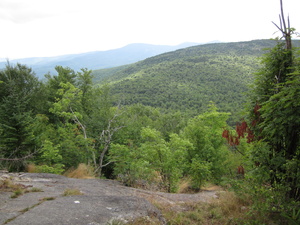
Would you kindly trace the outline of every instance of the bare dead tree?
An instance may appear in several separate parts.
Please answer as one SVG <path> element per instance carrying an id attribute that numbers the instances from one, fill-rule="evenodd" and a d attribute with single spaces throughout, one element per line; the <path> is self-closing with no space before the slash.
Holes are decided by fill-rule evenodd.
<path id="1" fill-rule="evenodd" d="M 120 102 L 117 106 L 117 110 L 115 114 L 113 116 L 108 122 L 108 124 L 107 129 L 103 130 L 100 135 L 98 141 L 99 139 L 100 147 L 100 155 L 98 159 L 97 158 L 96 153 L 97 152 L 93 151 L 90 152 L 92 156 L 93 163 L 95 168 L 94 173 L 99 175 L 100 177 L 102 174 L 102 168 L 114 162 L 110 161 L 105 164 L 104 163 L 104 159 L 108 151 L 113 138 L 114 133 L 120 129 L 124 127 L 125 126 L 120 126 L 114 127 L 114 124 L 119 116 L 123 113 L 120 112 Z M 84 139 L 88 139 L 88 133 L 87 135 L 86 127 L 80 120 L 70 106 L 70 110 L 72 114 L 72 119 L 76 125 L 77 123 L 78 127 L 80 127 L 83 133 Z M 95 144 L 93 147 L 94 151 L 97 148 Z M 86 147 L 87 151 L 90 151 L 86 143 Z"/>
<path id="2" fill-rule="evenodd" d="M 280 9 L 281 13 L 279 15 L 279 19 L 280 25 L 275 24 L 277 23 L 272 22 L 282 34 L 280 40 L 284 39 L 285 43 L 285 46 L 286 54 L 283 61 L 283 66 L 277 75 L 274 77 L 277 83 L 278 84 L 284 81 L 285 79 L 284 80 L 285 75 L 293 72 L 293 61 L 292 40 L 292 35 L 297 34 L 294 28 L 292 28 L 291 29 L 289 15 L 287 18 L 287 23 L 284 14 L 283 6 L 283 2 L 284 1 L 280 0 Z M 276 92 L 278 92 L 278 88 L 277 87 Z"/>
<path id="3" fill-rule="evenodd" d="M 294 34 L 294 29 L 290 27 L 290 23 L 289 16 L 287 18 L 287 24 L 284 16 L 283 5 L 282 0 L 280 0 L 281 15 L 280 13 L 279 17 L 280 25 L 279 27 L 276 23 L 272 22 L 278 29 L 282 34 L 282 38 L 285 39 L 286 45 L 286 49 L 291 50 L 292 48 L 292 34 Z"/>
<path id="4" fill-rule="evenodd" d="M 96 168 L 94 172 L 96 174 L 98 174 L 98 176 L 101 176 L 103 167 L 107 166 L 112 163 L 114 162 L 112 161 L 110 161 L 105 164 L 104 163 L 104 158 L 106 155 L 112 142 L 113 136 L 115 132 L 124 127 L 125 126 L 118 126 L 114 127 L 113 125 L 116 121 L 117 117 L 118 117 L 123 113 L 119 113 L 119 106 L 118 104 L 117 111 L 112 118 L 112 119 L 109 120 L 108 123 L 107 129 L 103 130 L 99 138 L 99 140 L 102 146 L 103 146 L 99 157 L 99 161 L 98 164 L 95 155 L 94 156 L 94 164 Z"/>

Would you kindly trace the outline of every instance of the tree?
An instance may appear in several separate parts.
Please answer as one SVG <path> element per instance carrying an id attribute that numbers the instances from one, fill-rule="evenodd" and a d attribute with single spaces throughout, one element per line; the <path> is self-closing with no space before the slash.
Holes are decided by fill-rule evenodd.
<path id="1" fill-rule="evenodd" d="M 55 100 L 60 97 L 58 92 L 57 91 L 61 88 L 61 84 L 64 83 L 64 84 L 69 83 L 76 87 L 76 83 L 77 73 L 73 70 L 67 67 L 57 66 L 55 68 L 56 72 L 57 71 L 58 75 L 51 76 L 50 74 L 46 74 L 45 76 L 47 80 L 46 82 L 46 86 L 44 90 L 47 94 L 46 100 L 47 104 L 47 111 L 43 113 L 45 113 L 53 123 L 57 122 L 57 117 L 53 116 L 53 114 L 49 114 L 49 110 L 52 106 L 53 103 L 57 101 Z"/>
<path id="2" fill-rule="evenodd" d="M 124 126 L 124 128 L 117 133 L 116 136 L 116 140 L 121 144 L 126 144 L 130 143 L 138 146 L 142 143 L 141 136 L 141 130 L 144 126 L 145 127 L 157 128 L 156 123 L 157 119 L 161 118 L 160 117 L 160 112 L 155 108 L 153 108 L 149 106 L 145 106 L 141 104 L 133 104 L 135 105 L 125 106 L 124 108 L 124 112 L 119 118 L 121 122 Z"/>
<path id="3" fill-rule="evenodd" d="M 229 117 L 229 113 L 224 113 L 218 112 L 216 106 L 211 102 L 209 111 L 202 114 L 188 121 L 188 124 L 183 131 L 182 136 L 193 144 L 194 148 L 188 152 L 188 159 L 191 166 L 191 170 L 189 170 L 195 182 L 195 186 L 210 178 L 216 182 L 220 182 L 221 178 L 227 171 L 226 164 L 226 157 L 228 152 L 224 144 L 224 140 L 221 135 L 222 135 L 223 129 L 227 126 L 226 121 Z M 199 175 L 201 169 L 205 174 Z M 196 188 L 200 188 L 199 186 Z"/>
<path id="4" fill-rule="evenodd" d="M 283 8 L 282 1 L 280 1 L 281 5 L 280 26 L 275 25 L 281 31 L 284 42 L 278 40 L 277 45 L 266 54 L 262 60 L 263 66 L 256 77 L 255 85 L 251 99 L 250 124 L 254 133 L 257 147 L 253 149 L 252 156 L 254 160 L 260 166 L 256 169 L 261 173 L 266 174 L 264 182 L 270 182 L 273 188 L 283 191 L 287 201 L 291 201 L 288 199 L 300 200 L 300 171 L 299 167 L 300 163 L 300 135 L 299 106 L 300 96 L 299 81 L 300 77 L 299 56 L 296 55 L 297 50 L 292 47 L 291 37 L 295 30 L 290 27 L 289 18 L 287 26 L 283 12 Z"/>
<path id="5" fill-rule="evenodd" d="M 62 155 L 64 164 L 68 167 L 75 166 L 82 162 L 88 163 L 88 157 L 92 158 L 89 145 L 90 145 L 92 140 L 88 138 L 85 127 L 81 122 L 83 117 L 80 111 L 82 108 L 81 102 L 82 96 L 82 91 L 77 88 L 69 82 L 65 83 L 62 82 L 60 85 L 61 88 L 57 90 L 57 96 L 58 96 L 49 111 L 59 119 L 59 121 L 55 123 L 56 140 L 55 144 L 59 146 L 61 156 Z"/>
<path id="6" fill-rule="evenodd" d="M 29 138 L 31 132 L 29 128 L 29 125 L 33 119 L 38 110 L 42 100 L 40 97 L 41 91 L 41 84 L 35 76 L 31 69 L 23 65 L 19 64 L 13 66 L 8 63 L 5 69 L 0 72 L 0 131 L 2 129 L 0 141 L 0 154 L 5 158 L 22 158 L 36 151 L 35 143 Z M 18 169 L 16 166 L 14 169 Z"/>
<path id="7" fill-rule="evenodd" d="M 56 66 L 55 69 L 57 71 L 58 75 L 54 76 L 49 75 L 51 74 L 47 74 L 44 76 L 48 79 L 49 85 L 49 86 L 56 90 L 60 88 L 59 87 L 60 83 L 66 83 L 68 82 L 74 85 L 75 85 L 76 81 L 77 73 L 73 70 L 71 68 L 59 66 Z"/>
<path id="8" fill-rule="evenodd" d="M 92 109 L 93 101 L 94 100 L 92 94 L 93 96 L 93 80 L 92 82 L 93 76 L 91 75 L 92 71 L 92 70 L 85 69 L 81 69 L 81 72 L 78 72 L 77 75 L 77 82 L 76 86 L 82 91 L 81 103 L 82 107 L 82 111 L 87 115 L 89 115 L 90 114 Z"/>

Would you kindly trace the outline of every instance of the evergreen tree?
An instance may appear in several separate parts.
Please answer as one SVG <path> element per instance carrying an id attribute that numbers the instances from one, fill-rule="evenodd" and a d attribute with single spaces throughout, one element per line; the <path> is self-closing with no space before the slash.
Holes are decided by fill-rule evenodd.
<path id="1" fill-rule="evenodd" d="M 39 95 L 41 92 L 41 84 L 35 76 L 31 69 L 23 65 L 19 64 L 13 66 L 8 63 L 5 69 L 0 72 L 0 80 L 2 81 L 0 85 L 0 130 L 2 130 L 0 141 L 0 147 L 1 145 L 0 154 L 5 158 L 21 158 L 29 154 L 35 149 L 34 143 L 30 138 L 30 132 L 29 126 L 35 114 L 39 109 L 39 103 L 42 101 Z"/>

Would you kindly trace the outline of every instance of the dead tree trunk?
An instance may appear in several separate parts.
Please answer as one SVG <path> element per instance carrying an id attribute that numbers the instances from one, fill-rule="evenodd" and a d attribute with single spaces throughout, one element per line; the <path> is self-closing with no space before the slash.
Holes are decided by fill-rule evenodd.
<path id="1" fill-rule="evenodd" d="M 282 38 L 284 38 L 286 43 L 286 49 L 291 50 L 292 48 L 292 37 L 291 39 L 294 29 L 293 30 L 290 26 L 290 24 L 289 15 L 287 18 L 287 25 L 286 23 L 283 10 L 283 5 L 282 0 L 280 0 L 281 14 L 279 16 L 280 25 L 279 27 L 276 23 L 272 22 L 279 30 L 282 34 Z"/>
<path id="2" fill-rule="evenodd" d="M 106 130 L 103 130 L 99 138 L 100 143 L 102 147 L 101 152 L 99 157 L 99 161 L 97 164 L 96 159 L 94 155 L 94 164 L 96 169 L 95 169 L 94 173 L 101 177 L 103 167 L 107 166 L 112 163 L 114 162 L 110 161 L 104 164 L 104 159 L 107 153 L 112 142 L 114 133 L 120 129 L 124 127 L 125 126 L 120 126 L 114 127 L 113 124 L 114 123 L 116 122 L 116 118 L 121 115 L 117 113 L 116 113 L 111 120 L 108 121 L 108 125 Z"/>

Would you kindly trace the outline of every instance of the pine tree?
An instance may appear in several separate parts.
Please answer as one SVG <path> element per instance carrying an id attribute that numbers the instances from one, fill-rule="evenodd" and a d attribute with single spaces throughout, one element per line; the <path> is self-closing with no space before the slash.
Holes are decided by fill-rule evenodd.
<path id="1" fill-rule="evenodd" d="M 2 130 L 0 141 L 0 155 L 4 158 L 21 158 L 31 153 L 34 149 L 34 144 L 30 139 L 30 131 L 28 128 L 33 118 L 34 114 L 38 111 L 39 105 L 39 96 L 41 84 L 35 76 L 31 69 L 23 65 L 19 64 L 13 66 L 8 63 L 5 69 L 0 72 L 0 82 L 1 80 L 0 89 L 0 130 Z"/>

